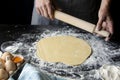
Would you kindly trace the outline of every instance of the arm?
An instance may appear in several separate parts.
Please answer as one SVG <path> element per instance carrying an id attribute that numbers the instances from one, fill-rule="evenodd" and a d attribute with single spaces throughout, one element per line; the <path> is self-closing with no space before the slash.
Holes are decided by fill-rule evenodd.
<path id="1" fill-rule="evenodd" d="M 103 29 L 107 31 L 112 35 L 113 35 L 113 20 L 112 19 L 109 11 L 111 0 L 102 0 L 100 8 L 98 14 L 98 19 L 99 17 L 97 24 L 97 28 L 95 29 L 99 30 Z M 110 36 L 105 39 L 107 41 L 112 37 Z"/>

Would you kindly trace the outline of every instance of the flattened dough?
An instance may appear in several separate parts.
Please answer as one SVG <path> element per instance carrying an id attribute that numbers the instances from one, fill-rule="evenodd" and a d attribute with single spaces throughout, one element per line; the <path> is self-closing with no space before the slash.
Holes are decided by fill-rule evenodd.
<path id="1" fill-rule="evenodd" d="M 37 44 L 37 56 L 41 59 L 45 61 L 52 62 L 61 62 L 65 64 L 73 66 L 74 65 L 78 65 L 82 63 L 90 56 L 91 52 L 91 48 L 87 42 L 81 39 L 75 37 L 69 36 L 53 36 L 55 37 L 50 37 L 41 39 Z"/>

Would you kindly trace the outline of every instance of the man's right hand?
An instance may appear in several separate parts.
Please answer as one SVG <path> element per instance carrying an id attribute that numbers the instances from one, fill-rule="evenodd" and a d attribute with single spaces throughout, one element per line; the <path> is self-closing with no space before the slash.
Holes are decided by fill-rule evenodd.
<path id="1" fill-rule="evenodd" d="M 53 8 L 51 0 L 36 0 L 35 2 L 35 6 L 37 13 L 47 18 L 53 19 L 54 15 L 53 14 L 54 9 Z"/>

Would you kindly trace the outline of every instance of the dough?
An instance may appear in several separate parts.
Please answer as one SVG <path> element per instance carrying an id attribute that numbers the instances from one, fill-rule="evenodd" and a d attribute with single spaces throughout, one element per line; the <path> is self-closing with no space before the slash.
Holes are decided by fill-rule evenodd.
<path id="1" fill-rule="evenodd" d="M 49 62 L 61 62 L 65 64 L 73 66 L 74 65 L 78 65 L 82 63 L 90 56 L 91 52 L 91 48 L 88 43 L 81 39 L 75 37 L 69 36 L 53 36 L 55 37 L 50 37 L 41 39 L 37 44 L 37 55 L 39 58 Z"/>

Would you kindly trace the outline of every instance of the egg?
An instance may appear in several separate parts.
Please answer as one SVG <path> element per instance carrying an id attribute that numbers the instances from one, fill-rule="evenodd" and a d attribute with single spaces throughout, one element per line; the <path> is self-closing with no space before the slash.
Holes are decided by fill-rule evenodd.
<path id="1" fill-rule="evenodd" d="M 16 55 L 18 56 L 14 56 L 14 58 L 12 59 L 14 63 L 23 63 L 24 61 L 24 57 L 20 55 Z"/>
<path id="2" fill-rule="evenodd" d="M 4 69 L 5 68 L 3 64 L 0 62 L 0 69 Z"/>
<path id="3" fill-rule="evenodd" d="M 9 76 L 8 72 L 3 69 L 0 69 L 0 80 L 6 80 L 10 77 Z"/>
<path id="4" fill-rule="evenodd" d="M 10 53 L 8 52 L 4 52 L 1 58 L 4 60 L 6 60 L 6 56 L 10 56 L 11 60 L 14 56 Z"/>
<path id="5" fill-rule="evenodd" d="M 5 65 L 6 71 L 11 72 L 12 71 L 13 72 L 17 69 L 17 65 L 11 60 L 10 56 L 6 56 L 6 60 Z"/>

